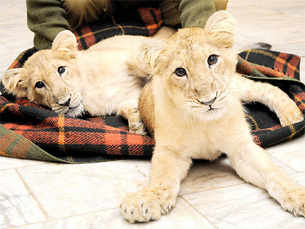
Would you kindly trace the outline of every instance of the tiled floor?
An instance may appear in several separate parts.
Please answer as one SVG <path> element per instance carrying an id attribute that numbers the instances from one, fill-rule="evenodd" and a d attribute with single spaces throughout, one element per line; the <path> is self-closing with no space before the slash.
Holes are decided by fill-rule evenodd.
<path id="1" fill-rule="evenodd" d="M 168 216 L 163 217 L 160 221 L 147 224 L 130 225 L 124 221 L 120 215 L 118 207 L 121 199 L 126 193 L 139 189 L 147 180 L 150 166 L 148 161 L 118 161 L 92 164 L 74 165 L 57 164 L 4 158 L 0 158 L 0 229 L 14 228 L 19 229 L 63 229 L 78 228 L 82 229 L 113 228 L 196 228 L 243 229 L 247 228 L 270 229 L 298 229 L 305 228 L 305 218 L 295 217 L 284 211 L 263 191 L 243 182 L 228 165 L 227 159 L 221 159 L 214 163 L 200 162 L 196 163 L 187 179 L 183 183 L 177 206 Z M 237 48 L 245 47 L 250 44 L 257 41 L 263 41 L 271 43 L 276 50 L 295 53 L 305 58 L 305 0 L 299 0 L 290 1 L 284 0 L 230 0 L 229 9 L 237 19 L 239 23 L 237 42 Z M 0 8 L 0 75 L 21 51 L 32 46 L 32 35 L 26 26 L 25 0 L 2 1 Z M 275 162 L 284 168 L 301 183 L 305 186 L 305 136 L 293 141 L 267 149 L 273 156 Z M 305 75 L 304 60 L 302 66 L 303 78 Z"/>

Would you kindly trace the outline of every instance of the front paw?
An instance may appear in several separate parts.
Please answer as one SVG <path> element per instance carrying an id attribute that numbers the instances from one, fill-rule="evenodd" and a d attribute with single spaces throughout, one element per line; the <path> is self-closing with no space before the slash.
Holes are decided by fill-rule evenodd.
<path id="1" fill-rule="evenodd" d="M 143 123 L 144 122 L 139 121 L 137 122 L 130 122 L 129 125 L 129 132 L 145 136 L 146 134 L 147 136 L 147 132 L 145 131 L 145 127 Z"/>
<path id="2" fill-rule="evenodd" d="M 120 207 L 121 209 L 121 213 L 126 220 L 130 223 L 141 222 L 146 222 L 160 219 L 161 215 L 167 214 L 175 205 L 176 197 L 170 197 L 168 194 L 166 199 L 161 197 L 155 192 L 152 190 L 143 190 L 136 193 L 128 194 L 122 202 Z"/>
<path id="3" fill-rule="evenodd" d="M 283 208 L 291 212 L 296 216 L 304 216 L 305 218 L 305 187 L 297 185 L 296 186 L 295 188 L 290 188 L 289 191 L 286 192 L 284 196 L 283 201 L 280 201 Z"/>

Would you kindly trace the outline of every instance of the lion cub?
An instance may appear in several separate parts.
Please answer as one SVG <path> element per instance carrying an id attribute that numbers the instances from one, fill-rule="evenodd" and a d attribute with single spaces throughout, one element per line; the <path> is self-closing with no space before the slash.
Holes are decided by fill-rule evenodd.
<path id="1" fill-rule="evenodd" d="M 94 116 L 110 114 L 115 113 L 128 119 L 130 131 L 139 134 L 145 134 L 144 128 L 138 110 L 138 100 L 146 79 L 140 75 L 137 76 L 128 74 L 128 70 L 126 61 L 130 59 L 133 52 L 142 41 L 150 38 L 139 36 L 118 36 L 104 40 L 84 51 L 77 50 L 77 42 L 73 33 L 67 30 L 58 34 L 53 43 L 51 49 L 38 51 L 27 60 L 22 68 L 12 69 L 6 72 L 2 81 L 7 91 L 19 97 L 26 97 L 33 102 L 46 106 L 58 113 L 62 113 L 74 117 L 80 116 L 85 111 Z M 160 38 L 168 36 L 174 32 L 167 30 L 163 34 Z"/>
<path id="2" fill-rule="evenodd" d="M 146 64 L 142 64 L 141 68 L 152 68 L 152 81 L 146 85 L 140 98 L 140 112 L 144 122 L 154 136 L 156 143 L 152 159 L 152 165 L 149 184 L 137 193 L 130 194 L 121 202 L 121 212 L 125 219 L 131 222 L 145 222 L 159 219 L 161 215 L 165 215 L 174 207 L 180 187 L 180 182 L 186 175 L 194 158 L 214 160 L 224 153 L 228 156 L 232 166 L 240 177 L 246 181 L 266 190 L 270 195 L 280 203 L 283 208 L 297 215 L 305 216 L 305 188 L 297 184 L 275 165 L 265 151 L 254 143 L 245 116 L 241 101 L 258 101 L 266 105 L 277 114 L 282 125 L 286 125 L 303 120 L 303 115 L 293 101 L 284 93 L 280 89 L 265 83 L 251 81 L 235 73 L 237 58 L 232 50 L 234 22 L 230 14 L 224 11 L 219 11 L 210 17 L 204 29 L 198 28 L 186 28 L 180 30 L 165 42 L 146 43 L 143 47 L 143 53 L 150 56 L 146 58 L 138 57 L 152 61 Z"/>

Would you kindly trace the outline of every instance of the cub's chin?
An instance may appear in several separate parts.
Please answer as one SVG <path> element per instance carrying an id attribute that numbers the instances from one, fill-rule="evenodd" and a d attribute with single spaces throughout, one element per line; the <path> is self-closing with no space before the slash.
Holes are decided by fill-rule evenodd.
<path id="1" fill-rule="evenodd" d="M 226 112 L 226 108 L 223 107 L 221 108 L 208 109 L 200 112 L 198 114 L 201 120 L 206 121 L 212 121 L 220 119 L 224 116 Z"/>

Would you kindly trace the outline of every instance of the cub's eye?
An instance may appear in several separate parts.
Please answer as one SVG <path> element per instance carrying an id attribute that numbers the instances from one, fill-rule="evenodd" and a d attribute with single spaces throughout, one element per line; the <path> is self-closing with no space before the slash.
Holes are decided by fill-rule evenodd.
<path id="1" fill-rule="evenodd" d="M 64 72 L 65 74 L 66 68 L 65 66 L 60 66 L 59 68 L 58 66 L 57 73 L 58 71 L 59 75 L 62 75 Z"/>
<path id="2" fill-rule="evenodd" d="M 45 86 L 44 82 L 40 81 L 38 81 L 37 83 L 36 81 L 35 88 L 41 88 L 45 87 Z"/>
<path id="3" fill-rule="evenodd" d="M 209 66 L 213 65 L 217 63 L 218 59 L 219 56 L 215 54 L 213 54 L 209 56 L 207 60 L 207 62 Z"/>
<path id="4" fill-rule="evenodd" d="M 174 72 L 177 76 L 182 77 L 187 75 L 187 73 L 185 69 L 181 67 L 177 68 L 176 68 L 175 72 Z"/>

